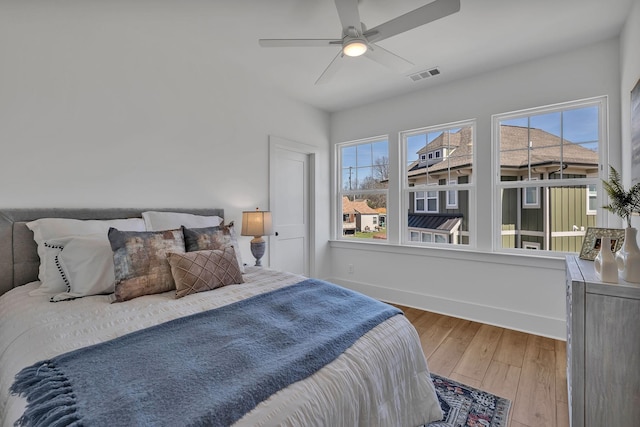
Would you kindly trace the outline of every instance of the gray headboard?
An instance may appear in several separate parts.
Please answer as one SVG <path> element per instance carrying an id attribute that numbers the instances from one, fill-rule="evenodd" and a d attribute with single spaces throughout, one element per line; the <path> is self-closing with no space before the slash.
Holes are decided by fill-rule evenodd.
<path id="1" fill-rule="evenodd" d="M 93 219 L 111 219 L 141 217 L 141 213 L 148 210 L 190 213 L 198 215 L 216 215 L 224 218 L 224 210 L 200 208 L 192 209 L 168 208 L 154 208 L 136 209 L 132 208 L 104 209 L 57 209 L 0 209 L 0 295 L 15 287 L 37 280 L 39 261 L 37 253 L 37 247 L 33 239 L 33 233 L 26 227 L 26 223 L 33 220 L 47 217 L 58 218 Z"/>

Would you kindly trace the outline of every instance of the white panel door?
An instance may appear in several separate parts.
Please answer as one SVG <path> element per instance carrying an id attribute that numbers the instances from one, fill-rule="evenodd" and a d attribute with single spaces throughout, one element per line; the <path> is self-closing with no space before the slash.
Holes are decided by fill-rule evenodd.
<path id="1" fill-rule="evenodd" d="M 270 199 L 270 209 L 272 213 L 274 235 L 270 236 L 270 268 L 306 275 L 309 276 L 309 166 L 310 158 L 309 154 L 291 150 L 278 145 L 273 147 L 270 168 L 270 177 L 272 181 Z"/>

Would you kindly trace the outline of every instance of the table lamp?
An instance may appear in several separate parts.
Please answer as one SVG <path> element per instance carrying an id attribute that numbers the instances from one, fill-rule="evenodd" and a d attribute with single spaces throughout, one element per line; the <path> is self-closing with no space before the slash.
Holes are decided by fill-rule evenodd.
<path id="1" fill-rule="evenodd" d="M 262 236 L 272 234 L 272 219 L 271 212 L 267 211 L 261 211 L 257 207 L 255 211 L 243 211 L 241 235 L 244 236 L 255 236 L 251 241 L 251 251 L 256 260 L 255 266 L 262 266 L 261 259 L 265 252 L 266 244 Z"/>

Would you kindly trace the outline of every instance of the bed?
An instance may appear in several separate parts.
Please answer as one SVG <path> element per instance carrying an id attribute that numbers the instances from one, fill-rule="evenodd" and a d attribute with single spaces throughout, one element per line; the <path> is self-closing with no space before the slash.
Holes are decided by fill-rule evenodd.
<path id="1" fill-rule="evenodd" d="M 295 288 L 309 279 L 299 275 L 255 267 L 245 267 L 242 284 L 225 286 L 176 298 L 176 290 L 141 296 L 113 304 L 113 294 L 87 296 L 68 301 L 50 302 L 50 295 L 31 295 L 40 285 L 38 279 L 40 260 L 32 232 L 25 223 L 41 218 L 73 218 L 83 220 L 106 220 L 140 217 L 144 209 L 0 209 L 0 426 L 11 426 L 22 416 L 28 404 L 25 398 L 9 391 L 18 372 L 41 361 L 47 360 L 120 340 L 203 314 L 222 313 L 224 309 Z M 392 315 L 365 332 L 336 357 L 315 371 L 277 391 L 257 403 L 232 424 L 238 426 L 417 426 L 441 419 L 442 415 L 417 333 L 403 315 Z M 180 210 L 169 210 L 203 216 L 225 216 L 221 209 L 200 209 Z M 183 387 L 174 378 L 158 387 L 158 394 L 151 390 L 149 395 L 161 394 L 161 389 Z M 163 378 L 155 368 L 139 374 Z M 185 420 L 179 424 L 205 425 L 210 423 Z M 136 419 L 135 424 L 158 424 Z M 182 408 L 175 408 L 175 412 L 181 413 Z M 166 402 L 167 407 L 177 402 Z M 206 395 L 197 398 L 208 400 Z M 242 378 L 247 383 L 252 378 Z"/>

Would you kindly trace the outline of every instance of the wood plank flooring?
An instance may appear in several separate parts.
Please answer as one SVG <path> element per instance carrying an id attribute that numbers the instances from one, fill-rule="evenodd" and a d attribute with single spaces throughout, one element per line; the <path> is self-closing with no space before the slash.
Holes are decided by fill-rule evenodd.
<path id="1" fill-rule="evenodd" d="M 432 372 L 509 399 L 512 403 L 509 419 L 509 427 L 569 427 L 566 370 L 566 347 L 565 342 L 406 307 L 399 306 L 415 327 L 419 335 L 430 368 Z"/>

